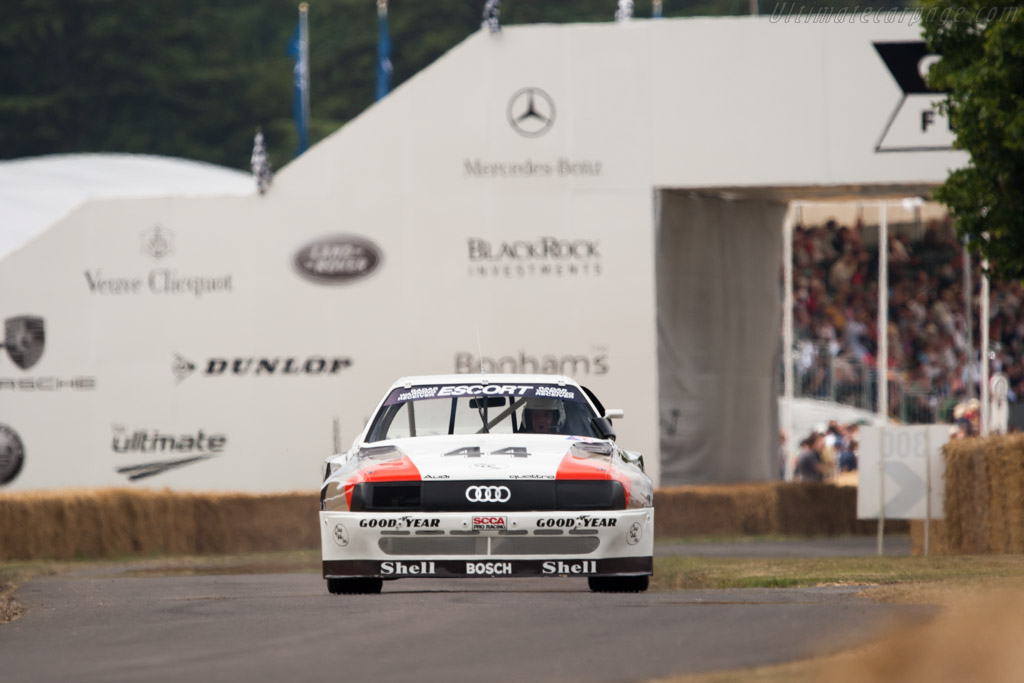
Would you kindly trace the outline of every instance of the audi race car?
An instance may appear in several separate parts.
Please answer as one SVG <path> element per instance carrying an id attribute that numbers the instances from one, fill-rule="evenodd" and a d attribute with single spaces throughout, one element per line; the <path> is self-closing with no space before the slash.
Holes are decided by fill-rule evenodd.
<path id="1" fill-rule="evenodd" d="M 385 579 L 411 578 L 556 576 L 587 577 L 591 591 L 638 592 L 646 590 L 653 567 L 653 488 L 640 455 L 617 446 L 610 418 L 623 416 L 621 410 L 606 411 L 593 393 L 563 375 L 446 375 L 402 378 L 389 389 L 349 451 L 327 459 L 320 496 L 323 573 L 330 593 L 378 593 Z"/>

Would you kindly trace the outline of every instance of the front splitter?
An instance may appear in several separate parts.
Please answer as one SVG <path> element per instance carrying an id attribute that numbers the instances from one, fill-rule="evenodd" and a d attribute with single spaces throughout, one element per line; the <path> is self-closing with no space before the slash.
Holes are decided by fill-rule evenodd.
<path id="1" fill-rule="evenodd" d="M 472 559 L 454 560 L 411 559 L 393 560 L 323 560 L 323 578 L 378 577 L 387 579 L 406 578 L 488 578 L 505 577 L 649 575 L 653 573 L 653 557 L 638 557 L 595 559 L 549 559 L 537 560 L 503 559 L 491 557 L 484 561 Z"/>

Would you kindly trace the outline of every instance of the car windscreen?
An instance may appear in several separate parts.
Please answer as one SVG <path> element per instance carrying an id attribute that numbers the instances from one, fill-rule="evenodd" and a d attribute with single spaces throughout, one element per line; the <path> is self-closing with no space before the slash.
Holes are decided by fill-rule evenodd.
<path id="1" fill-rule="evenodd" d="M 367 442 L 422 436 L 445 435 L 463 435 L 483 433 L 521 433 L 560 434 L 600 438 L 591 421 L 595 414 L 579 387 L 537 384 L 448 384 L 397 388 L 391 391 L 373 420 L 367 436 Z"/>

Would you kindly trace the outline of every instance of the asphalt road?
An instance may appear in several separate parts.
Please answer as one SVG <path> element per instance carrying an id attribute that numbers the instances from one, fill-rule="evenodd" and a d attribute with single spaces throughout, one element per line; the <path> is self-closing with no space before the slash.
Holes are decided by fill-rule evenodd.
<path id="1" fill-rule="evenodd" d="M 320 577 L 312 574 L 241 575 L 133 578 L 111 574 L 36 579 L 22 585 L 15 596 L 28 608 L 25 616 L 0 628 L 0 679 L 4 682 L 125 682 L 376 681 L 640 681 L 659 676 L 778 663 L 842 649 L 870 640 L 882 626 L 896 620 L 921 620 L 933 613 L 929 608 L 875 603 L 858 597 L 852 588 L 710 590 L 636 594 L 592 594 L 583 579 L 534 579 L 404 580 L 386 583 L 381 596 L 331 596 Z"/>

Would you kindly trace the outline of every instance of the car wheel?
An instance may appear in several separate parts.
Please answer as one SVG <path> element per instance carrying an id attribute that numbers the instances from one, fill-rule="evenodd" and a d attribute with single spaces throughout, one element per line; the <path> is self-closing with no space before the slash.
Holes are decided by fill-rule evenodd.
<path id="1" fill-rule="evenodd" d="M 588 577 L 588 582 L 590 590 L 596 592 L 635 593 L 643 592 L 647 590 L 649 585 L 649 576 L 643 575 L 641 576 L 611 577 Z"/>
<path id="2" fill-rule="evenodd" d="M 327 579 L 327 583 L 328 591 L 332 594 L 373 594 L 381 592 L 383 582 L 381 578 L 371 577 L 365 578 L 331 578 Z"/>

